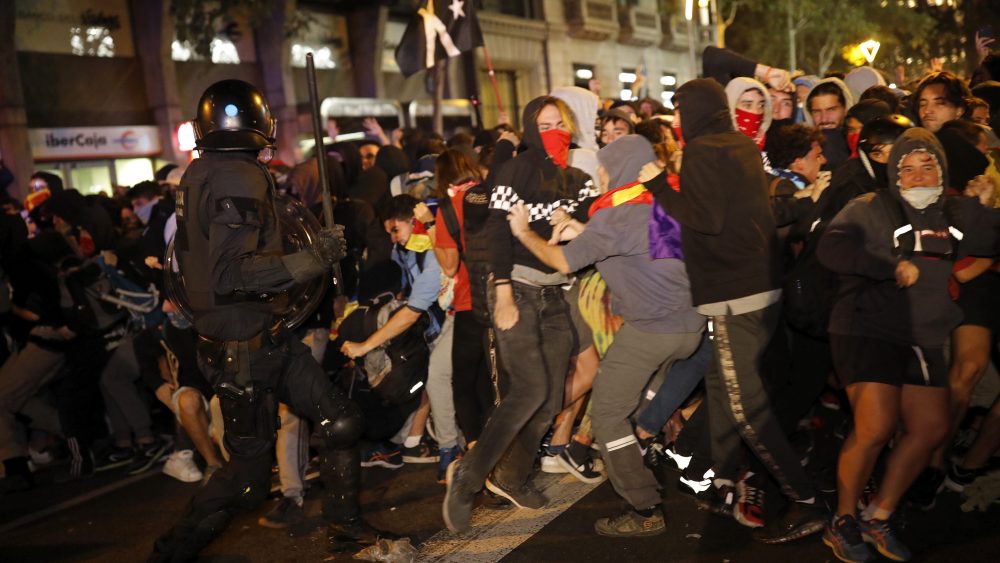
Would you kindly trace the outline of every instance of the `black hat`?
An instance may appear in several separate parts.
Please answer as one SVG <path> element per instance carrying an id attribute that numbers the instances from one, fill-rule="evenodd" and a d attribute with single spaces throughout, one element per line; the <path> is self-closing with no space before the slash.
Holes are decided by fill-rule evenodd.
<path id="1" fill-rule="evenodd" d="M 229 151 L 234 150 L 256 150 L 275 147 L 275 121 L 272 117 L 268 104 L 261 91 L 251 84 L 240 80 L 231 79 L 217 82 L 206 89 L 199 102 L 194 126 L 197 138 L 196 147 L 201 150 Z"/>
<path id="2" fill-rule="evenodd" d="M 900 114 L 892 114 L 871 120 L 862 129 L 859 136 L 858 147 L 866 153 L 878 145 L 892 144 L 905 131 L 914 126 L 913 122 L 908 118 Z"/>

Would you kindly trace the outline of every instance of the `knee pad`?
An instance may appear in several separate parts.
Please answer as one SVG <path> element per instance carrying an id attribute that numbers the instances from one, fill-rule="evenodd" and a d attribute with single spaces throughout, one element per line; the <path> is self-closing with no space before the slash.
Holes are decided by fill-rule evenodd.
<path id="1" fill-rule="evenodd" d="M 362 409 L 352 401 L 342 397 L 329 396 L 320 405 L 320 419 L 315 423 L 326 446 L 335 449 L 340 449 L 354 446 L 363 434 L 364 419 Z"/>

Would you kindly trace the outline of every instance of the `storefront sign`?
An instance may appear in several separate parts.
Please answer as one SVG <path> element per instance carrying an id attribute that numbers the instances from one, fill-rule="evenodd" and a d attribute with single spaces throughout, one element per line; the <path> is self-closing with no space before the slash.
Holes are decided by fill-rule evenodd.
<path id="1" fill-rule="evenodd" d="M 96 158 L 124 158 L 156 155 L 161 152 L 158 127 L 153 126 L 124 126 L 116 127 L 29 129 L 29 136 L 34 160 L 72 160 Z"/>

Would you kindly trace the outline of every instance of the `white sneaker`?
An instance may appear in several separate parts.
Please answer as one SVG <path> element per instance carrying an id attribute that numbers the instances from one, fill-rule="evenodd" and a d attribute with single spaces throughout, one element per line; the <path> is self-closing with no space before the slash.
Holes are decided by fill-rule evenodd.
<path id="1" fill-rule="evenodd" d="M 193 459 L 193 450 L 179 450 L 170 455 L 165 464 L 163 470 L 165 474 L 174 478 L 182 482 L 196 482 L 202 480 L 203 474 L 198 468 Z"/>
<path id="2" fill-rule="evenodd" d="M 564 474 L 569 472 L 558 462 L 557 456 L 547 455 L 541 456 L 541 470 L 546 473 L 555 474 Z"/>

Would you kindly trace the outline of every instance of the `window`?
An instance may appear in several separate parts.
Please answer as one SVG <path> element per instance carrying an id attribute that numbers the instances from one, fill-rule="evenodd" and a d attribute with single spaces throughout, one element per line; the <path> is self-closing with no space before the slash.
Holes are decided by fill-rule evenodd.
<path id="1" fill-rule="evenodd" d="M 623 100 L 628 101 L 635 99 L 632 88 L 637 79 L 636 69 L 624 68 L 619 75 L 619 81 L 621 84 L 620 98 Z"/>
<path id="2" fill-rule="evenodd" d="M 672 100 L 677 88 L 677 75 L 668 73 L 661 76 L 660 81 L 661 89 L 661 102 L 667 107 L 672 109 L 674 107 Z"/>
<path id="3" fill-rule="evenodd" d="M 574 77 L 574 85 L 588 90 L 590 81 L 595 78 L 594 68 L 592 65 L 588 65 L 573 63 Z"/>

